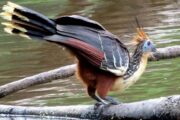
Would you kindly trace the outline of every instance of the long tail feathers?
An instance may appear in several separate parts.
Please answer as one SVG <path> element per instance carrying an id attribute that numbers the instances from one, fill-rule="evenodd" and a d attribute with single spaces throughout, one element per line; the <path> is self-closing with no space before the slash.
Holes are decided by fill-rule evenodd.
<path id="1" fill-rule="evenodd" d="M 32 37 L 41 38 L 48 35 L 52 35 L 52 34 L 56 33 L 55 22 L 49 19 L 45 16 L 39 13 L 29 9 L 16 4 L 11 2 L 7 2 L 7 4 L 2 7 L 2 10 L 5 12 L 0 13 L 0 16 L 4 19 L 8 21 L 6 22 L 2 22 L 2 26 L 3 24 L 5 26 L 4 31 L 10 34 L 17 34 L 23 37 L 30 38 Z"/>

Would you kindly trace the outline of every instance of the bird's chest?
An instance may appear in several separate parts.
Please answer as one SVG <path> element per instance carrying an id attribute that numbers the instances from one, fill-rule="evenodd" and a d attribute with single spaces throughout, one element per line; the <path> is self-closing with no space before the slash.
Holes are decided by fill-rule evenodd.
<path id="1" fill-rule="evenodd" d="M 140 64 L 138 69 L 136 69 L 138 70 L 134 72 L 129 78 L 125 79 L 122 77 L 117 78 L 112 88 L 110 89 L 113 91 L 119 90 L 121 92 L 127 88 L 132 85 L 138 80 L 145 70 L 146 66 L 146 61 L 142 61 Z"/>

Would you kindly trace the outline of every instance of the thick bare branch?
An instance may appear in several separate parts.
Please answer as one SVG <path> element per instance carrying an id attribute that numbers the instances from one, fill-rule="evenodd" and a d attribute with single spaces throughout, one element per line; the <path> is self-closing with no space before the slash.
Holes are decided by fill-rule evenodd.
<path id="1" fill-rule="evenodd" d="M 45 72 L 35 75 L 21 79 L 4 85 L 0 86 L 0 98 L 7 96 L 7 95 L 15 92 L 29 87 L 34 85 L 50 82 L 53 80 L 58 80 L 56 79 L 64 78 L 74 75 L 76 66 L 74 63 L 74 65 L 70 65 L 66 66 L 56 69 Z"/>
<path id="2" fill-rule="evenodd" d="M 55 80 L 62 79 L 60 78 L 68 77 L 74 75 L 76 66 L 74 63 L 74 65 L 70 65 L 53 70 L 52 70 L 45 72 L 32 76 L 22 79 L 0 86 L 0 98 L 4 97 L 10 94 L 18 91 L 29 87 L 35 85 L 49 82 Z M 162 59 L 169 58 L 179 57 L 180 55 L 180 46 L 170 46 L 172 47 L 160 48 L 158 49 L 156 53 L 154 53 L 154 55 L 158 60 Z M 150 58 L 150 60 L 155 60 L 157 59 Z"/>
<path id="3" fill-rule="evenodd" d="M 105 106 L 94 107 L 93 105 L 84 105 L 72 106 L 40 107 L 28 107 L 16 106 L 4 105 L 0 105 L 0 111 L 1 115 L 10 116 L 23 116 L 23 118 L 31 116 L 31 117 L 34 116 L 42 118 L 46 118 L 48 117 L 49 119 L 53 118 L 57 118 L 76 119 L 76 118 L 81 119 L 90 119 L 115 120 L 119 119 L 120 120 L 141 120 L 139 119 L 146 120 L 179 120 L 180 118 L 180 95 L 175 95 L 177 96 L 172 96 L 153 99 L 138 102 L 130 103 L 125 103 L 117 105 Z"/>
<path id="4" fill-rule="evenodd" d="M 160 59 L 158 60 L 163 59 L 167 59 L 171 58 L 180 57 L 180 45 L 176 45 L 178 46 L 174 46 L 162 48 L 158 48 L 157 52 L 153 53 L 153 54 L 155 58 L 156 59 Z M 152 58 L 149 59 L 154 60 Z"/>

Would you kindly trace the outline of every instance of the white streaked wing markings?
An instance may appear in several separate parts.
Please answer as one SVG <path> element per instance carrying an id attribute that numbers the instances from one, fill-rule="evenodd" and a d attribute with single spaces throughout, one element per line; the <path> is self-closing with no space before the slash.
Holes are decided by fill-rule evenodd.
<path id="1" fill-rule="evenodd" d="M 106 52 L 105 54 L 104 49 L 102 44 L 102 40 L 100 34 L 98 34 L 98 37 L 100 41 L 101 48 L 104 53 L 105 62 L 106 60 L 107 62 Z"/>
<path id="2" fill-rule="evenodd" d="M 115 56 L 113 55 L 115 54 L 114 51 L 115 53 L 113 43 L 115 42 L 111 42 L 112 51 L 113 61 L 114 67 L 117 68 L 117 64 L 116 66 L 117 61 Z M 116 43 L 115 44 L 116 46 Z"/>

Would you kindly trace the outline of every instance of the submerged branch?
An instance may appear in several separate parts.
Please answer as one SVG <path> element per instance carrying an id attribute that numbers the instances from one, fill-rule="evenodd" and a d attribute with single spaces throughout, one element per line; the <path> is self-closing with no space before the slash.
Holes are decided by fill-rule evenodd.
<path id="1" fill-rule="evenodd" d="M 49 119 L 54 118 L 61 119 L 59 118 L 74 119 L 92 119 L 113 120 L 118 120 L 116 119 L 123 120 L 131 120 L 129 119 L 138 120 L 142 119 L 149 120 L 179 120 L 180 116 L 180 95 L 175 95 L 177 96 L 172 96 L 153 99 L 142 101 L 131 103 L 125 103 L 117 105 L 106 106 L 102 106 L 96 107 L 92 105 L 86 105 L 66 106 L 46 107 L 28 107 L 16 106 L 4 105 L 0 105 L 0 110 L 1 116 L 11 117 L 14 116 L 22 116 L 22 118 L 28 117 L 31 116 L 43 118 L 47 118 Z"/>
<path id="2" fill-rule="evenodd" d="M 56 80 L 67 77 L 74 75 L 76 66 L 74 63 L 74 65 L 70 65 L 63 67 L 57 68 L 59 69 L 52 70 L 45 72 L 32 76 L 22 79 L 16 81 L 0 86 L 0 98 L 4 97 L 10 94 L 18 91 L 29 87 L 31 86 L 40 84 L 50 82 L 54 80 Z M 156 53 L 154 53 L 154 55 L 158 60 L 162 59 L 169 58 L 179 57 L 180 55 L 180 46 L 170 46 L 172 47 L 160 48 L 158 49 Z M 156 59 L 150 58 L 150 60 L 154 60 Z"/>

